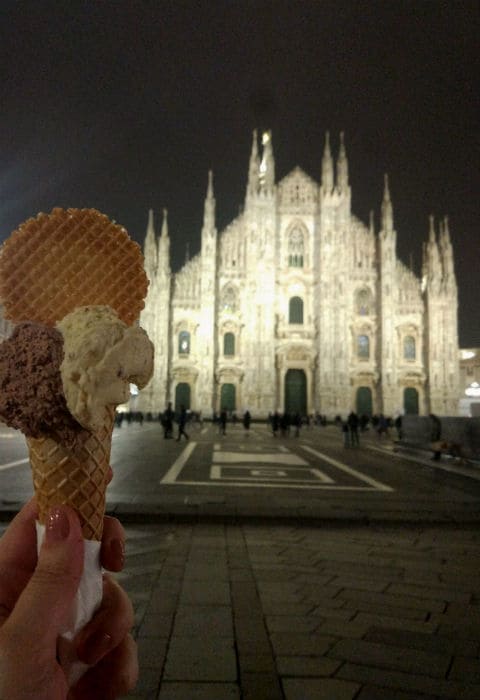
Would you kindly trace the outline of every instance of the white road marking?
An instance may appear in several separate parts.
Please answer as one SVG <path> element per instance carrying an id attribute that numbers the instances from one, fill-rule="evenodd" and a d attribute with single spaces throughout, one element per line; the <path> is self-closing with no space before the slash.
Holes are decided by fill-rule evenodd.
<path id="1" fill-rule="evenodd" d="M 159 483 L 174 483 L 194 450 L 197 444 L 196 442 L 189 442 L 183 451 L 172 465 L 168 471 Z"/>
<path id="2" fill-rule="evenodd" d="M 224 487 L 229 486 L 241 487 L 270 488 L 309 489 L 339 491 L 378 492 L 379 488 L 366 486 L 349 486 L 322 484 L 317 484 L 311 481 L 299 483 L 295 483 L 291 482 L 287 484 L 279 482 L 271 483 L 263 482 L 259 485 L 258 481 L 252 482 L 246 481 L 230 481 L 226 485 L 224 481 L 193 481 L 181 480 L 178 484 L 182 486 L 190 485 L 197 487 Z"/>
<path id="3" fill-rule="evenodd" d="M 218 451 L 213 453 L 213 459 L 214 463 L 230 462 L 231 463 L 242 463 L 259 462 L 267 464 L 274 464 L 308 466 L 308 463 L 300 457 L 291 453 L 287 454 L 271 453 L 246 453 Z"/>
<path id="4" fill-rule="evenodd" d="M 318 469 L 311 467 L 307 465 L 308 469 L 286 469 L 267 467 L 260 465 L 252 468 L 244 465 L 236 465 L 212 464 L 210 471 L 210 479 L 220 479 L 232 481 L 244 480 L 257 481 L 261 480 L 278 481 L 293 481 L 296 483 L 315 484 L 319 482 L 326 484 L 330 484 L 334 483 L 332 479 Z M 245 476 L 238 477 L 238 475 L 228 476 L 228 469 L 237 471 L 241 470 L 247 473 Z M 312 478 L 303 478 L 293 475 L 302 473 L 312 474 Z"/>
<path id="5" fill-rule="evenodd" d="M 12 468 L 19 465 L 29 463 L 29 458 L 24 458 L 26 459 L 23 459 L 8 463 L 0 465 L 0 471 L 7 470 L 7 469 Z"/>
<path id="6" fill-rule="evenodd" d="M 388 492 L 393 492 L 394 489 L 364 474 L 359 472 L 352 468 L 332 458 L 305 445 L 300 445 L 301 448 L 311 453 L 335 467 L 356 478 L 369 484 L 377 490 Z"/>

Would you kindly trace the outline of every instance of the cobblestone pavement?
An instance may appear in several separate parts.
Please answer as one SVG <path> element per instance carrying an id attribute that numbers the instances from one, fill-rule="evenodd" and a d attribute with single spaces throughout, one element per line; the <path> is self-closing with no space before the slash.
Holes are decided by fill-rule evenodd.
<path id="1" fill-rule="evenodd" d="M 443 698 L 479 700 L 480 694 L 480 587 L 478 573 L 480 534 L 472 527 L 306 527 L 171 523 L 173 524 L 128 527 L 127 568 L 118 578 L 134 600 L 141 671 L 138 686 L 131 698 L 150 700 L 405 700 Z"/>

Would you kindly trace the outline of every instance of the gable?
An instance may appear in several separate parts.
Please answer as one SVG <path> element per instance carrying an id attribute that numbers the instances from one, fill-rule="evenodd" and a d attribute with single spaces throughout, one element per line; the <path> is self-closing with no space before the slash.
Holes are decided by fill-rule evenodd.
<path id="1" fill-rule="evenodd" d="M 280 206 L 290 208 L 297 208 L 316 204 L 318 197 L 318 186 L 316 182 L 305 173 L 302 169 L 298 166 L 279 182 L 277 187 L 278 195 L 278 201 Z"/>

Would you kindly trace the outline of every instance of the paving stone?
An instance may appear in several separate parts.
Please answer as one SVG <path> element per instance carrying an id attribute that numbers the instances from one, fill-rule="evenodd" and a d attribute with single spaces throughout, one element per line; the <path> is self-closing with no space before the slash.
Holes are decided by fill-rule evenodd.
<path id="1" fill-rule="evenodd" d="M 241 674 L 241 682 L 242 700 L 284 700 L 279 680 L 275 674 L 263 673 L 250 673 L 246 672 Z"/>
<path id="2" fill-rule="evenodd" d="M 358 692 L 360 686 L 356 683 L 343 681 L 335 679 L 313 679 L 309 678 L 295 679 L 283 679 L 282 684 L 286 700 L 327 700 L 353 700 Z"/>
<path id="3" fill-rule="evenodd" d="M 208 604 L 215 605 L 230 605 L 230 593 L 229 586 L 227 581 L 207 581 L 185 580 L 183 584 L 180 596 L 180 605 L 187 605 L 191 604 L 196 605 Z"/>
<path id="4" fill-rule="evenodd" d="M 139 629 L 139 637 L 169 637 L 173 619 L 173 613 L 169 615 L 161 615 L 152 613 L 145 617 Z"/>
<path id="5" fill-rule="evenodd" d="M 289 631 L 293 633 L 298 632 L 302 633 L 311 632 L 318 627 L 321 621 L 309 615 L 303 616 L 277 615 L 267 615 L 265 619 L 268 630 L 270 633 L 278 631 Z"/>
<path id="6" fill-rule="evenodd" d="M 227 637 L 233 639 L 233 631 L 232 612 L 230 606 L 202 606 L 180 605 L 177 610 L 173 632 L 174 636 L 196 636 L 209 635 L 219 637 Z"/>
<path id="7" fill-rule="evenodd" d="M 366 641 L 377 642 L 401 647 L 448 654 L 452 655 L 456 654 L 471 657 L 477 657 L 480 647 L 479 643 L 469 640 L 463 640 L 456 637 L 451 638 L 437 635 L 417 633 L 404 630 L 373 628 L 368 631 L 364 637 Z"/>
<path id="8" fill-rule="evenodd" d="M 365 623 L 373 627 L 393 629 L 403 629 L 418 632 L 432 634 L 436 632 L 438 625 L 430 620 L 426 622 L 407 619 L 392 615 L 386 614 L 375 614 L 363 612 L 358 612 L 352 620 L 359 623 Z"/>
<path id="9" fill-rule="evenodd" d="M 163 669 L 167 645 L 167 638 L 149 637 L 144 637 L 137 640 L 138 650 L 139 664 L 142 669 Z"/>
<path id="10" fill-rule="evenodd" d="M 406 692 L 387 688 L 380 688 L 369 685 L 362 687 L 359 695 L 354 700 L 438 700 L 436 696 L 422 694 Z"/>
<path id="11" fill-rule="evenodd" d="M 339 598 L 345 599 L 357 603 L 367 603 L 379 606 L 383 608 L 392 609 L 397 607 L 403 611 L 408 610 L 418 610 L 422 615 L 431 612 L 443 613 L 446 607 L 445 602 L 431 599 L 427 601 L 425 599 L 412 596 L 404 596 L 385 593 L 377 593 L 366 591 L 357 591 L 353 589 L 344 589 L 339 594 Z"/>
<path id="12" fill-rule="evenodd" d="M 237 685 L 230 683 L 191 683 L 163 682 L 158 696 L 158 700 L 240 700 L 240 692 Z"/>
<path id="13" fill-rule="evenodd" d="M 279 676 L 288 676 L 313 677 L 318 676 L 323 677 L 332 675 L 340 666 L 342 662 L 322 656 L 278 656 L 275 662 Z"/>
<path id="14" fill-rule="evenodd" d="M 420 675 L 430 675 L 436 677 L 444 677 L 450 664 L 451 658 L 449 654 L 432 653 L 359 640 L 352 640 L 344 639 L 335 644 L 327 656 L 378 668 L 394 669 L 411 673 L 416 673 Z"/>
<path id="15" fill-rule="evenodd" d="M 448 675 L 449 679 L 452 679 L 476 684 L 480 685 L 480 659 L 476 659 L 459 656 L 454 659 L 453 664 Z"/>
<path id="16" fill-rule="evenodd" d="M 369 624 L 364 622 L 360 622 L 356 620 L 348 620 L 346 621 L 329 618 L 321 622 L 318 626 L 316 630 L 319 634 L 331 635 L 349 639 L 360 639 L 364 637 L 370 628 Z"/>
<path id="17" fill-rule="evenodd" d="M 240 673 L 264 673 L 275 674 L 276 667 L 270 648 L 269 649 L 269 653 L 258 653 L 254 651 L 247 653 L 242 649 L 238 649 L 238 658 Z"/>
<path id="18" fill-rule="evenodd" d="M 452 700 L 477 700 L 480 696 L 480 685 L 474 685 L 453 681 L 448 681 L 431 677 L 412 674 L 346 663 L 336 673 L 337 678 L 356 681 L 362 684 L 369 684 L 413 693 L 431 695 Z"/>
<path id="19" fill-rule="evenodd" d="M 164 673 L 164 680 L 193 681 L 237 681 L 236 657 L 233 644 L 222 638 L 213 638 L 177 637 L 173 636 L 170 641 Z"/>
<path id="20" fill-rule="evenodd" d="M 140 666 L 137 684 L 134 690 L 134 694 L 142 697 L 154 693 L 155 698 L 158 689 L 160 685 L 161 675 L 160 669 L 147 669 Z"/>
<path id="21" fill-rule="evenodd" d="M 390 584 L 387 590 L 388 593 L 402 595 L 415 596 L 419 598 L 423 598 L 444 601 L 453 601 L 468 604 L 471 599 L 471 593 L 460 590 L 455 587 L 436 585 L 432 585 L 424 586 L 420 585 L 395 582 Z"/>
<path id="22" fill-rule="evenodd" d="M 326 653 L 332 647 L 336 640 L 334 637 L 311 634 L 302 634 L 296 633 L 294 634 L 282 632 L 276 632 L 271 635 L 270 640 L 276 656 L 295 655 L 320 656 Z"/>

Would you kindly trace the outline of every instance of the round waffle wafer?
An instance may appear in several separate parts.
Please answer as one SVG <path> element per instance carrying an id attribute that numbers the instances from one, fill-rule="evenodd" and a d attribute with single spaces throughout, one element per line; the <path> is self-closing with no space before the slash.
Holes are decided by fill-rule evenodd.
<path id="1" fill-rule="evenodd" d="M 143 266 L 143 256 L 139 245 L 130 239 L 126 230 L 95 209 L 68 209 L 54 208 L 50 214 L 41 213 L 20 225 L 3 244 L 0 256 L 0 296 L 5 308 L 5 318 L 17 323 L 26 320 L 52 325 L 79 306 L 96 305 L 107 305 L 113 308 L 124 322 L 130 325 L 137 319 L 144 304 L 148 282 Z"/>

